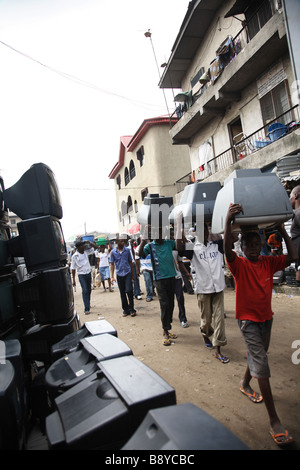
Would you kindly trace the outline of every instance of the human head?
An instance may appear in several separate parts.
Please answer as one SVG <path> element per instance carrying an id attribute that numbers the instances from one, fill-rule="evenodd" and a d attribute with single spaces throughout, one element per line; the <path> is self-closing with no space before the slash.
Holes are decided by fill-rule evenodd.
<path id="1" fill-rule="evenodd" d="M 293 208 L 294 209 L 298 209 L 296 208 L 300 207 L 300 185 L 294 187 L 290 194 L 290 201 Z"/>
<path id="2" fill-rule="evenodd" d="M 82 254 L 83 254 L 84 250 L 84 248 L 85 242 L 83 241 L 77 241 L 75 244 L 75 246 L 78 252 Z"/>
<path id="3" fill-rule="evenodd" d="M 117 240 L 117 244 L 118 243 L 118 239 L 121 240 L 123 240 L 125 246 L 128 246 L 129 244 L 129 242 L 131 238 L 129 234 L 125 232 L 122 233 L 121 232 Z"/>
<path id="4" fill-rule="evenodd" d="M 117 238 L 116 240 L 117 246 L 119 249 L 123 249 L 124 247 L 127 243 L 127 238 L 122 237 L 122 235 L 118 237 Z"/>
<path id="5" fill-rule="evenodd" d="M 256 232 L 247 232 L 242 234 L 241 241 L 241 248 L 245 255 L 248 260 L 252 261 L 257 261 L 259 257 L 261 250 L 262 245 L 260 235 Z"/>

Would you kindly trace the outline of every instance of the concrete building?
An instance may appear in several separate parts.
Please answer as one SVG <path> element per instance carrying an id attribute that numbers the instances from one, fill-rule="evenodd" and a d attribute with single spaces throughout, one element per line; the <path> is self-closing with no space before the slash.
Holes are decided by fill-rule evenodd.
<path id="1" fill-rule="evenodd" d="M 276 166 L 276 161 L 286 156 L 297 155 L 300 151 L 299 99 L 289 46 L 286 21 L 283 5 L 280 0 L 193 0 L 189 2 L 187 12 L 177 36 L 170 56 L 159 84 L 160 88 L 178 88 L 182 90 L 175 98 L 177 106 L 176 113 L 179 119 L 171 128 L 170 134 L 174 147 L 184 144 L 189 150 L 191 166 L 191 174 L 177 182 L 178 195 L 190 181 L 223 181 L 234 169 L 253 168 L 260 168 L 264 171 L 272 171 Z"/>
<path id="2" fill-rule="evenodd" d="M 18 227 L 17 225 L 22 219 L 17 215 L 12 212 L 9 212 L 9 224 L 12 238 L 13 237 L 15 237 L 19 235 Z"/>
<path id="3" fill-rule="evenodd" d="M 175 198 L 177 190 L 175 182 L 191 172 L 189 153 L 188 147 L 184 145 L 173 146 L 169 133 L 170 129 L 170 123 L 174 124 L 178 119 L 177 117 L 170 118 L 165 116 L 155 118 L 145 119 L 133 136 L 123 136 L 120 140 L 120 148 L 118 161 L 110 173 L 109 178 L 114 179 L 118 212 L 119 232 L 138 232 L 137 221 L 137 214 L 145 196 L 151 193 L 157 193 L 163 196 Z"/>

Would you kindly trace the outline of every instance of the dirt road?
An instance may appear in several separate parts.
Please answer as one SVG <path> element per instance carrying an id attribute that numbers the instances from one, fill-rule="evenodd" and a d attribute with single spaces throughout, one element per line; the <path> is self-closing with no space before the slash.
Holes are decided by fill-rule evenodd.
<path id="1" fill-rule="evenodd" d="M 245 348 L 235 318 L 235 292 L 229 289 L 225 290 L 226 332 L 228 344 L 222 350 L 230 359 L 229 364 L 221 364 L 214 356 L 214 352 L 206 349 L 199 332 L 199 314 L 195 295 L 185 295 L 186 310 L 190 328 L 183 329 L 179 324 L 177 304 L 174 311 L 173 332 L 179 336 L 170 347 L 163 346 L 159 304 L 157 297 L 148 304 L 143 295 L 143 300 L 135 300 L 136 317 L 122 317 L 120 298 L 118 289 L 111 293 L 98 287 L 92 291 L 92 307 L 90 315 L 84 315 L 80 286 L 78 282 L 75 296 L 75 307 L 82 323 L 103 317 L 112 324 L 117 331 L 118 337 L 131 347 L 134 355 L 161 376 L 167 383 L 176 389 L 177 404 L 191 402 L 212 416 L 228 428 L 252 450 L 278 450 L 269 433 L 269 426 L 267 414 L 264 404 L 254 404 L 239 391 L 239 384 L 246 366 Z M 300 355 L 292 346 L 293 341 L 300 340 L 300 296 L 273 293 L 274 322 L 269 357 L 271 372 L 271 385 L 277 411 L 282 422 L 296 441 L 292 448 L 300 450 L 300 364 L 293 363 L 292 354 L 299 361 Z M 141 288 L 145 292 L 143 278 L 141 278 Z M 253 388 L 257 390 L 257 383 L 253 379 Z"/>

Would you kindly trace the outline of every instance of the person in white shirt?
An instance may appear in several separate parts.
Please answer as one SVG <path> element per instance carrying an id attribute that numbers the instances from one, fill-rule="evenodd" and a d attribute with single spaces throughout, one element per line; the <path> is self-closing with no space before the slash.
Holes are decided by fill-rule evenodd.
<path id="1" fill-rule="evenodd" d="M 178 240 L 178 249 L 180 254 L 185 256 L 191 260 L 191 268 L 194 284 L 194 290 L 197 295 L 198 306 L 200 311 L 201 317 L 200 330 L 204 340 L 205 346 L 209 349 L 216 349 L 215 357 L 223 363 L 228 363 L 229 359 L 221 354 L 221 346 L 225 346 L 227 342 L 225 331 L 224 298 L 225 279 L 224 274 L 224 257 L 222 252 L 219 247 L 222 243 L 222 240 L 208 241 L 209 232 L 207 224 L 204 224 L 204 239 L 202 244 L 196 236 L 193 249 L 187 249 L 187 245 L 182 243 L 182 240 Z"/>
<path id="2" fill-rule="evenodd" d="M 76 282 L 75 275 L 77 270 L 78 279 L 81 285 L 82 291 L 82 295 L 84 306 L 84 313 L 89 315 L 90 311 L 91 283 L 91 268 L 89 260 L 89 255 L 93 254 L 97 247 L 98 246 L 89 241 L 79 241 L 75 243 L 76 250 L 72 257 L 71 262 L 71 266 L 72 280 L 73 286 L 76 286 Z M 88 244 L 92 248 L 85 249 Z"/>
<path id="3" fill-rule="evenodd" d="M 97 254 L 97 258 L 99 259 L 99 264 L 98 266 L 102 284 L 104 288 L 104 291 L 106 291 L 105 280 L 109 281 L 108 282 L 110 292 L 114 292 L 113 291 L 111 284 L 110 274 L 109 261 L 109 254 L 106 249 L 106 245 L 100 245 L 100 250 Z M 112 249 L 111 245 L 110 246 Z"/>
<path id="4" fill-rule="evenodd" d="M 146 290 L 146 302 L 150 302 L 153 300 L 153 296 L 157 294 L 154 293 L 153 276 L 153 272 L 151 260 L 151 256 L 150 254 L 145 257 L 147 258 L 140 258 L 139 255 L 139 245 L 136 250 L 135 255 L 136 260 L 139 260 L 140 266 L 139 270 L 142 275 L 143 273 Z"/>

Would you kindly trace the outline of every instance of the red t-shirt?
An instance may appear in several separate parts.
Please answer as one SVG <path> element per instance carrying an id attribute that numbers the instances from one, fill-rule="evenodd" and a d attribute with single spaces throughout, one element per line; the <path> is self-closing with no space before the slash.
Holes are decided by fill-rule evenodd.
<path id="1" fill-rule="evenodd" d="M 271 301 L 273 286 L 273 276 L 275 272 L 286 268 L 286 255 L 278 256 L 260 256 L 257 262 L 250 262 L 247 258 L 236 256 L 233 262 L 228 263 L 229 268 L 235 278 L 236 288 L 236 318 L 242 320 L 250 320 L 258 322 L 263 322 L 272 318 L 273 314 L 271 306 Z"/>

